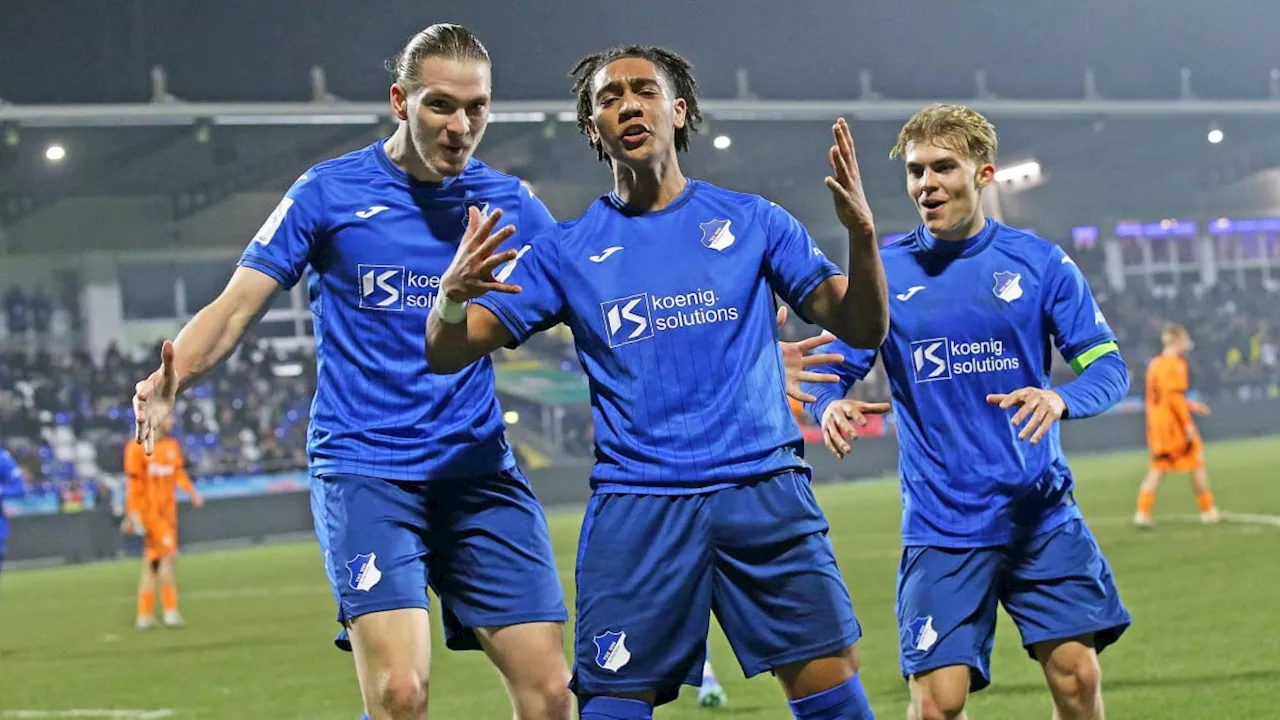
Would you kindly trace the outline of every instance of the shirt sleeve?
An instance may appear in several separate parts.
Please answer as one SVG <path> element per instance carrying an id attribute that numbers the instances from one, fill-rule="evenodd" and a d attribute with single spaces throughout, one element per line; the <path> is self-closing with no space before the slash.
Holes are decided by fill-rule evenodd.
<path id="1" fill-rule="evenodd" d="M 826 257 L 803 225 L 782 207 L 761 198 L 763 218 L 762 223 L 767 234 L 766 272 L 771 288 L 798 313 L 802 313 L 801 308 L 804 301 L 817 286 L 830 277 L 840 274 L 839 268 Z"/>
<path id="2" fill-rule="evenodd" d="M 833 353 L 839 354 L 844 358 L 843 362 L 832 365 L 821 365 L 810 368 L 811 372 L 836 375 L 840 381 L 836 383 L 801 383 L 802 390 L 815 397 L 815 402 L 805 404 L 805 409 L 815 421 L 820 423 L 827 408 L 832 402 L 844 398 L 856 382 L 865 379 L 874 364 L 879 350 L 855 349 L 840 340 L 836 340 L 831 343 L 817 348 L 815 354 Z"/>
<path id="3" fill-rule="evenodd" d="M 519 249 L 516 258 L 498 269 L 494 279 L 520 286 L 521 292 L 513 294 L 491 292 L 473 301 L 491 311 L 507 328 L 516 339 L 509 347 L 517 347 L 534 334 L 563 322 L 567 305 L 558 278 L 559 260 L 558 253 L 559 233 L 554 229 L 537 237 Z"/>
<path id="4" fill-rule="evenodd" d="M 520 213 L 520 226 L 517 234 L 527 238 L 533 238 L 552 230 L 557 224 L 555 218 L 542 201 L 526 188 L 522 187 L 520 191 L 521 204 Z"/>
<path id="5" fill-rule="evenodd" d="M 322 192 L 319 179 L 312 170 L 296 180 L 251 240 L 240 258 L 239 265 L 259 270 L 276 280 L 286 290 L 291 288 L 298 282 L 310 261 L 316 238 L 320 233 L 324 211 Z"/>
<path id="6" fill-rule="evenodd" d="M 1074 262 L 1062 249 L 1055 247 L 1046 276 L 1043 311 L 1050 327 L 1056 347 L 1078 375 L 1093 362 L 1107 353 L 1120 353 L 1116 339 L 1091 291 L 1087 281 Z"/>

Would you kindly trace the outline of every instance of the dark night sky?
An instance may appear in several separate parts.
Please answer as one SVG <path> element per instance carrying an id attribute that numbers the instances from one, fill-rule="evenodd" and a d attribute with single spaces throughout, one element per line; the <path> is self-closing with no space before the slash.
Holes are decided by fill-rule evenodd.
<path id="1" fill-rule="evenodd" d="M 770 98 L 845 97 L 856 94 L 858 69 L 872 69 L 878 91 L 899 98 L 971 97 L 974 70 L 985 69 L 993 92 L 1019 98 L 1078 97 L 1085 68 L 1095 68 L 1102 93 L 1112 97 L 1171 97 L 1177 95 L 1179 67 L 1191 67 L 1197 93 L 1209 97 L 1262 97 L 1267 93 L 1269 69 L 1280 66 L 1280 2 L 1269 0 L 921 0 L 906 2 L 858 0 L 650 0 L 646 2 L 501 2 L 477 0 L 452 4 L 399 0 L 6 0 L 0 32 L 0 98 L 17 103 L 138 102 L 148 97 L 147 69 L 154 63 L 167 67 L 173 94 L 190 100 L 305 100 L 309 91 L 308 68 L 315 63 L 327 68 L 331 92 L 353 100 L 384 99 L 388 79 L 380 66 L 413 32 L 435 21 L 463 22 L 477 32 L 495 57 L 495 92 L 499 98 L 558 98 L 567 96 L 566 71 L 579 56 L 618 42 L 651 42 L 667 45 L 691 58 L 707 97 L 732 95 L 735 67 L 748 68 L 755 92 Z"/>

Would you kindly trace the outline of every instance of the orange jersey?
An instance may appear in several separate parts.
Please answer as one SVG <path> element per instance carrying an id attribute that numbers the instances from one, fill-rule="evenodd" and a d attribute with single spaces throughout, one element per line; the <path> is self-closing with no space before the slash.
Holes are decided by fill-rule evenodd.
<path id="1" fill-rule="evenodd" d="M 177 521 L 176 489 L 180 487 L 190 495 L 194 493 L 194 487 L 184 467 L 184 459 L 178 441 L 170 436 L 156 442 L 151 456 L 147 458 L 143 446 L 135 441 L 130 441 L 125 450 L 124 466 L 128 479 L 126 502 L 126 511 L 138 519 L 149 532 L 154 528 L 175 528 Z"/>
<path id="2" fill-rule="evenodd" d="M 1186 361 L 1181 357 L 1162 354 L 1153 359 L 1147 368 L 1146 383 L 1146 411 L 1148 446 L 1153 457 L 1175 457 L 1189 453 L 1192 449 L 1192 439 L 1188 434 L 1188 428 L 1193 425 L 1189 405 L 1185 395 L 1188 388 L 1188 374 Z"/>

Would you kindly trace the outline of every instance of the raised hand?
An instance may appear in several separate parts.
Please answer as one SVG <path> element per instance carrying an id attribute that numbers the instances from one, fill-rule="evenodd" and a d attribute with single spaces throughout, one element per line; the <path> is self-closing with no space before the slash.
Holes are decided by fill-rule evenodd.
<path id="1" fill-rule="evenodd" d="M 518 252 L 513 249 L 494 254 L 495 250 L 515 233 L 515 227 L 509 224 L 494 232 L 494 228 L 502 215 L 501 209 L 496 209 L 487 217 L 482 217 L 478 209 L 472 205 L 469 209 L 469 222 L 465 233 L 451 264 L 441 278 L 440 291 L 449 301 L 460 303 L 477 298 L 491 291 L 517 294 L 522 290 L 519 286 L 505 283 L 494 277 L 494 271 L 503 264 L 517 258 Z"/>
<path id="2" fill-rule="evenodd" d="M 832 193 L 836 212 L 840 221 L 850 232 L 874 235 L 874 219 L 864 191 L 851 133 L 845 120 L 840 117 L 833 127 L 834 144 L 829 148 L 829 161 L 833 175 L 825 177 L 825 183 Z"/>

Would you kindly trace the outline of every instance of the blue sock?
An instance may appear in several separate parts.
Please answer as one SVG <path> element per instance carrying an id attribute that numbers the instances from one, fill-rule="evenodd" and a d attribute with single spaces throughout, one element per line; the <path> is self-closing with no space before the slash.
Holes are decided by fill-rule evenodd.
<path id="1" fill-rule="evenodd" d="M 831 689 L 803 698 L 788 702 L 796 720 L 874 720 L 875 716 L 863 689 L 859 676 L 856 672 L 849 680 Z"/>
<path id="2" fill-rule="evenodd" d="M 647 703 L 640 700 L 619 698 L 603 696 L 591 696 L 582 702 L 579 714 L 580 720 L 652 720 L 653 714 L 653 708 Z"/>
<path id="3" fill-rule="evenodd" d="M 359 720 L 370 720 L 369 716 L 366 714 L 362 714 L 361 719 Z"/>

